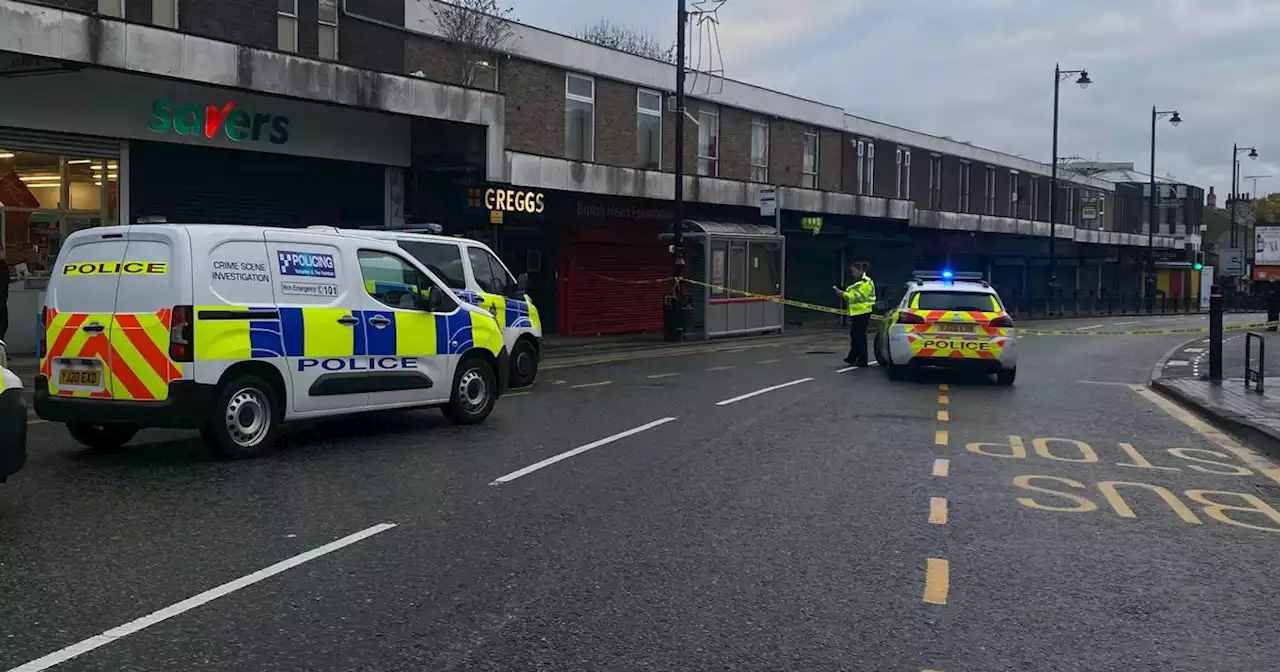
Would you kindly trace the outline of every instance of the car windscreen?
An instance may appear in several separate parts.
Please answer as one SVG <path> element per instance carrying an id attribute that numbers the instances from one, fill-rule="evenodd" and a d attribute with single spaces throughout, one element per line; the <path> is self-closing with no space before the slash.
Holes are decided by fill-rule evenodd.
<path id="1" fill-rule="evenodd" d="M 969 311 L 993 312 L 1002 310 L 993 294 L 978 292 L 936 292 L 924 291 L 916 294 L 913 307 L 920 310 Z"/>

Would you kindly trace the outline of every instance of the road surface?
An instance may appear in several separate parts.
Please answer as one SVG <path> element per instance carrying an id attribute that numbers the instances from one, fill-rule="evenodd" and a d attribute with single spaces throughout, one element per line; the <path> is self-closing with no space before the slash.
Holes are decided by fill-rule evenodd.
<path id="1" fill-rule="evenodd" d="M 934 374 L 892 383 L 875 367 L 844 372 L 845 342 L 793 343 L 548 370 L 535 389 L 505 398 L 485 426 L 460 428 L 427 411 L 331 423 L 291 432 L 283 448 L 262 459 L 230 463 L 214 460 L 189 433 L 154 431 L 119 456 L 85 455 L 56 424 L 31 425 L 32 459 L 0 494 L 0 670 L 416 670 L 1209 670 L 1260 671 L 1280 668 L 1271 645 L 1280 604 L 1280 581 L 1272 570 L 1280 543 L 1280 474 L 1275 465 L 1143 388 L 1157 360 L 1191 336 L 1128 337 L 1025 337 L 1017 385 L 1004 389 L 985 379 Z M 1070 320 L 1049 328 L 1089 331 L 1208 324 L 1193 316 Z"/>

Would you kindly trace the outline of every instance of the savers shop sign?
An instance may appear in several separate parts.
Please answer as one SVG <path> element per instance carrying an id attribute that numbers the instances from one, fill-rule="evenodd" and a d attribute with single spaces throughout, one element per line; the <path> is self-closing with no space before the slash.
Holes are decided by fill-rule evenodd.
<path id="1" fill-rule="evenodd" d="M 212 142 L 223 138 L 234 143 L 244 142 L 283 145 L 290 141 L 290 118 L 264 109 L 248 109 L 240 107 L 235 99 L 230 99 L 218 103 L 198 104 L 161 98 L 153 101 L 151 108 L 151 119 L 147 128 L 158 134 L 175 134 L 179 136 L 202 136 Z"/>

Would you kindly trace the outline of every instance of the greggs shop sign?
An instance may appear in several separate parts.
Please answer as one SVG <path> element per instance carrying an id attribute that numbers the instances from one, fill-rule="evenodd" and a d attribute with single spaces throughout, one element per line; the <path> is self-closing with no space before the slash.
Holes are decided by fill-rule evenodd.
<path id="1" fill-rule="evenodd" d="M 529 214 L 542 214 L 545 210 L 545 195 L 541 192 L 511 188 L 489 187 L 491 188 L 474 188 L 469 191 L 469 204 L 471 208 L 483 209 L 493 212 L 499 212 Z"/>

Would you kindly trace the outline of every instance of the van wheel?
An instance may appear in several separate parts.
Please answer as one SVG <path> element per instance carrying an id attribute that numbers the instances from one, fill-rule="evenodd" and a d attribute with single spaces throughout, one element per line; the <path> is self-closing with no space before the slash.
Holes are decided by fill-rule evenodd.
<path id="1" fill-rule="evenodd" d="M 536 348 L 530 340 L 519 340 L 516 344 L 510 360 L 511 369 L 510 386 L 514 388 L 522 388 L 531 385 L 536 377 L 539 363 Z"/>
<path id="2" fill-rule="evenodd" d="M 477 424 L 484 421 L 491 412 L 496 402 L 496 375 L 491 365 L 479 356 L 464 358 L 457 369 L 450 401 L 442 409 L 444 416 L 456 424 L 465 425 Z"/>
<path id="3" fill-rule="evenodd" d="M 998 384 L 1004 386 L 1010 386 L 1014 384 L 1016 376 L 1016 368 L 1012 368 L 1010 369 L 1001 369 L 996 375 Z"/>
<path id="4" fill-rule="evenodd" d="M 255 376 L 245 375 L 234 379 L 220 389 L 215 408 L 201 434 L 212 451 L 219 456 L 230 459 L 240 459 L 258 456 L 273 446 L 279 433 L 281 405 L 277 394 L 270 384 Z"/>
<path id="5" fill-rule="evenodd" d="M 71 435 L 76 441 L 95 452 L 114 452 L 119 450 L 133 438 L 139 430 L 137 426 L 128 424 L 74 422 L 66 424 Z"/>

